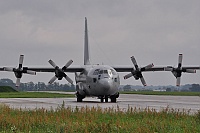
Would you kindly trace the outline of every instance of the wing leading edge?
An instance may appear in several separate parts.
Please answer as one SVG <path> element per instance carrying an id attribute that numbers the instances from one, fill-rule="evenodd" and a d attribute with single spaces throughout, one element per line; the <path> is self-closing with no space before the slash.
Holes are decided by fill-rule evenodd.
<path id="1" fill-rule="evenodd" d="M 136 70 L 131 66 L 113 66 L 114 69 L 118 72 L 130 72 Z M 146 71 L 165 71 L 165 67 L 153 67 L 151 68 L 147 68 L 143 71 L 145 72 Z"/>
<path id="2" fill-rule="evenodd" d="M 25 69 L 34 71 L 39 72 L 55 72 L 55 68 L 35 68 L 37 67 L 33 68 L 27 68 L 29 67 L 25 68 Z M 69 67 L 64 70 L 64 72 L 70 72 L 72 73 L 77 72 L 82 72 L 84 69 L 84 67 L 78 66 L 74 67 L 72 66 L 73 67 Z"/>

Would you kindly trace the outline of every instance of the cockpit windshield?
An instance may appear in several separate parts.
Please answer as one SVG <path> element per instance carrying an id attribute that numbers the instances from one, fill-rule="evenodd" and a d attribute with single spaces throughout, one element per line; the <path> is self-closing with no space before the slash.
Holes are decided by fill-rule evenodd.
<path id="1" fill-rule="evenodd" d="M 108 74 L 108 70 L 101 70 L 100 69 L 99 74 Z"/>
<path id="2" fill-rule="evenodd" d="M 106 77 L 106 75 L 110 77 L 112 77 L 112 76 L 117 74 L 115 70 L 111 69 L 103 69 L 105 70 L 101 69 L 96 69 L 93 74 L 94 75 L 105 75 Z"/>
<path id="3" fill-rule="evenodd" d="M 99 74 L 99 70 L 101 69 L 96 69 L 93 74 L 94 75 L 98 75 Z"/>

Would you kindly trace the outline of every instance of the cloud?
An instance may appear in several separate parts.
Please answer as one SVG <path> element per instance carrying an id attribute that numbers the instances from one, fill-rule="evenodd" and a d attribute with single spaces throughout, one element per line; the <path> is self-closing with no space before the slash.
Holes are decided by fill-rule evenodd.
<path id="1" fill-rule="evenodd" d="M 15 1 L 8 0 L 0 2 L 0 44 L 1 48 L 0 53 L 1 66 L 8 65 L 16 65 L 20 53 L 25 54 L 26 61 L 26 65 L 48 65 L 48 59 L 53 58 L 58 64 L 63 65 L 69 59 L 73 59 L 75 65 L 83 63 L 84 16 L 88 18 L 89 38 L 92 60 L 95 63 L 102 63 L 112 65 L 131 65 L 130 56 L 134 55 L 141 66 L 154 62 L 155 65 L 177 65 L 178 54 L 183 52 L 184 58 L 183 63 L 186 65 L 199 65 L 198 58 L 200 55 L 199 48 L 200 50 L 200 16 L 200 1 L 196 0 L 170 0 L 166 1 L 154 0 L 149 1 L 143 0 L 128 0 L 124 1 L 118 0 L 99 0 L 93 1 L 89 0 L 65 1 L 44 0 L 42 1 L 38 0 L 30 1 L 21 0 Z M 147 78 L 151 84 L 175 84 L 168 80 L 174 77 L 167 73 L 148 73 Z M 193 82 L 199 83 L 197 75 L 185 76 L 186 80 L 182 83 Z M 139 83 L 133 79 L 126 81 L 122 79 L 122 83 Z M 43 80 L 41 76 L 36 79 Z"/>

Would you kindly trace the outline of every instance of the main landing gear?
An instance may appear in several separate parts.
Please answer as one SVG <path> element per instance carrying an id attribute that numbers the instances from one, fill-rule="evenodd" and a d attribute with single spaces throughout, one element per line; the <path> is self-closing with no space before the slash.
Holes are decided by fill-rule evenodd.
<path id="1" fill-rule="evenodd" d="M 77 101 L 78 102 L 82 102 L 82 100 L 86 97 L 84 96 L 79 94 L 79 92 L 76 93 Z"/>
<path id="2" fill-rule="evenodd" d="M 108 96 L 101 96 L 99 97 L 101 102 L 104 102 L 104 98 L 106 103 L 107 101 L 108 103 Z"/>
<path id="3" fill-rule="evenodd" d="M 107 101 L 108 103 L 108 98 L 112 99 L 111 100 L 111 102 L 116 103 L 117 100 L 116 99 L 120 96 L 118 95 L 114 95 L 110 96 L 106 95 L 107 96 L 99 96 L 100 101 L 103 102 L 104 102 L 104 98 L 106 103 Z"/>

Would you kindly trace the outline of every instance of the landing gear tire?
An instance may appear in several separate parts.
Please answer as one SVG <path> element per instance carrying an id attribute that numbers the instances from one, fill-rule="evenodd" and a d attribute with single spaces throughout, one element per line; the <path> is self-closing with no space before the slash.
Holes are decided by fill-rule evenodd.
<path id="1" fill-rule="evenodd" d="M 111 102 L 116 103 L 116 97 L 114 96 L 110 98 L 111 100 Z"/>
<path id="2" fill-rule="evenodd" d="M 105 96 L 105 102 L 108 102 L 108 96 Z"/>
<path id="3" fill-rule="evenodd" d="M 82 102 L 82 98 L 81 97 L 77 97 L 77 102 Z"/>
<path id="4" fill-rule="evenodd" d="M 102 95 L 100 98 L 102 103 L 103 101 L 104 103 L 104 97 Z"/>

